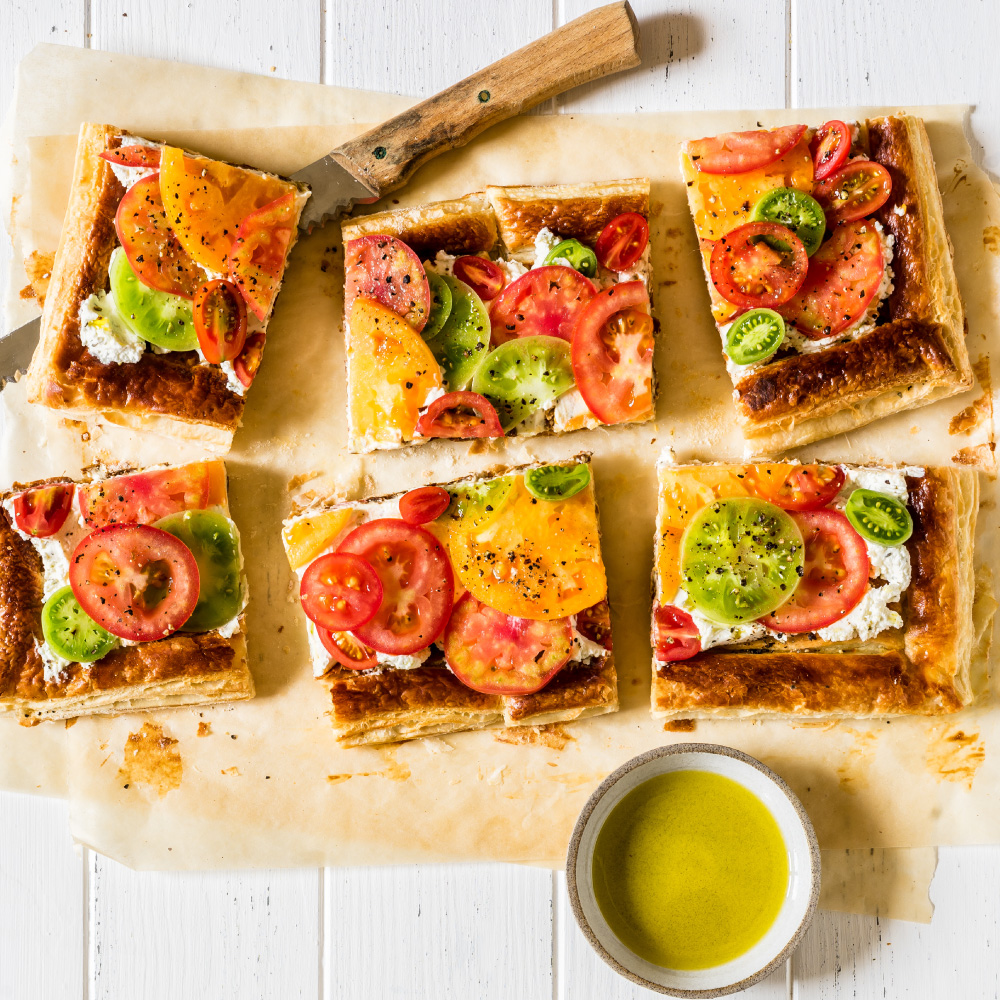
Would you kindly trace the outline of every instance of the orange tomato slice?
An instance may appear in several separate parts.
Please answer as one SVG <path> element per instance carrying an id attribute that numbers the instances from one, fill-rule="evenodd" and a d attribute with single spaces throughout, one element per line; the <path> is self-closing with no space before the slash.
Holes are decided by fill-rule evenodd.
<path id="1" fill-rule="evenodd" d="M 324 551 L 332 546 L 338 537 L 349 527 L 353 525 L 357 517 L 357 512 L 350 508 L 336 508 L 299 518 L 284 526 L 282 530 L 282 536 L 286 552 L 291 568 L 295 570 L 307 565 Z"/>

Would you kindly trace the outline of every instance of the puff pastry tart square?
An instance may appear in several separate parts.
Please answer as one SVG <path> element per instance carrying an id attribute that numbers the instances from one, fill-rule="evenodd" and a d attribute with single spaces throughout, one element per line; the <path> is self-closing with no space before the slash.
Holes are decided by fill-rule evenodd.
<path id="1" fill-rule="evenodd" d="M 71 196 L 43 310 L 40 341 L 28 373 L 29 399 L 96 424 L 104 422 L 201 442 L 215 454 L 227 452 L 243 412 L 244 396 L 260 364 L 266 330 L 308 190 L 278 176 L 230 164 L 139 137 L 108 125 L 86 124 L 81 127 Z"/>
<path id="2" fill-rule="evenodd" d="M 229 516 L 225 465 L 217 460 L 106 476 L 97 474 L 81 482 L 53 480 L 18 486 L 1 497 L 0 532 L 0 711 L 30 725 L 40 720 L 247 699 L 254 695 L 243 630 L 247 590 L 238 530 Z"/>
<path id="3" fill-rule="evenodd" d="M 749 465 L 710 464 L 681 466 L 660 462 L 654 575 L 652 712 L 655 716 L 700 718 L 761 716 L 800 717 L 869 717 L 956 712 L 972 700 L 970 665 L 973 643 L 973 541 L 979 494 L 977 473 L 970 469 L 761 463 Z"/>
<path id="4" fill-rule="evenodd" d="M 965 342 L 964 318 L 930 145 L 922 119 L 900 114 L 851 124 L 832 120 L 818 129 L 799 125 L 691 140 L 682 145 L 681 169 L 708 280 L 713 316 L 718 326 L 734 387 L 735 405 L 744 436 L 760 450 L 772 453 L 856 428 L 888 414 L 930 403 L 970 387 L 973 379 Z"/>
<path id="5" fill-rule="evenodd" d="M 369 215 L 345 223 L 345 321 L 350 449 L 357 453 L 415 445 L 433 438 L 526 436 L 650 420 L 654 412 L 653 356 L 654 328 L 649 302 L 648 178 L 550 187 L 491 187 L 456 200 Z"/>
<path id="6" fill-rule="evenodd" d="M 283 539 L 290 563 L 298 578 L 314 673 L 330 690 L 332 722 L 340 742 L 348 746 L 391 742 L 455 731 L 567 721 L 618 710 L 618 700 L 606 581 L 589 455 L 555 465 L 502 468 L 445 484 L 354 502 L 319 501 L 285 521 Z"/>

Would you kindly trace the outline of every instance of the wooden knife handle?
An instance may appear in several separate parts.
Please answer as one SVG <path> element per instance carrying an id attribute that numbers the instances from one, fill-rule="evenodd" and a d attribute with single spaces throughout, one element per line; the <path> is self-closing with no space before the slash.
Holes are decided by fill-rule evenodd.
<path id="1" fill-rule="evenodd" d="M 488 127 L 527 110 L 567 89 L 640 64 L 637 23 L 628 1 L 621 0 L 589 12 L 338 148 L 330 155 L 380 196 L 402 185 L 419 165 L 437 154 L 464 145 Z"/>

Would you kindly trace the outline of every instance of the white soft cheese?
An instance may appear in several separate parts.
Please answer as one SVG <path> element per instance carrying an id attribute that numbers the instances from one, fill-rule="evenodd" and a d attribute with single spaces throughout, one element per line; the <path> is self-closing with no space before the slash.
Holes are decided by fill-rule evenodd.
<path id="1" fill-rule="evenodd" d="M 140 360 L 145 350 L 145 341 L 128 327 L 116 310 L 112 294 L 102 290 L 92 295 L 81 303 L 79 314 L 81 342 L 101 364 L 135 364 Z"/>
<path id="2" fill-rule="evenodd" d="M 607 272 L 618 282 L 625 282 L 638 280 L 648 287 L 651 275 L 650 248 L 648 242 L 642 254 L 630 270 L 618 272 Z"/>
<path id="3" fill-rule="evenodd" d="M 35 649 L 43 663 L 43 675 L 46 682 L 50 683 L 58 681 L 62 674 L 72 661 L 67 660 L 60 656 L 45 642 L 39 642 L 37 638 L 33 641 Z"/>
<path id="4" fill-rule="evenodd" d="M 601 423 L 591 412 L 578 388 L 574 387 L 557 398 L 552 413 L 553 430 L 559 433 L 569 429 L 578 429 L 582 427 L 598 427 Z"/>
<path id="5" fill-rule="evenodd" d="M 534 241 L 534 257 L 532 269 L 543 266 L 549 254 L 563 239 L 555 234 L 547 227 L 543 227 L 537 234 Z M 566 266 L 571 266 L 565 258 L 558 258 L 550 263 Z"/>
<path id="6" fill-rule="evenodd" d="M 443 251 L 438 251 L 433 261 L 427 261 L 424 265 L 427 270 L 432 271 L 440 275 L 453 275 L 454 262 L 458 258 Z"/>
<path id="7" fill-rule="evenodd" d="M 497 259 L 496 263 L 505 274 L 506 284 L 510 284 L 529 271 L 525 266 L 516 260 Z"/>
<path id="8" fill-rule="evenodd" d="M 577 630 L 574 615 L 572 636 L 573 644 L 573 649 L 570 662 L 586 663 L 593 659 L 598 659 L 607 655 L 608 651 L 605 647 L 585 636 Z"/>
<path id="9" fill-rule="evenodd" d="M 246 393 L 246 388 L 236 374 L 232 361 L 227 360 L 220 363 L 219 367 L 225 375 L 227 380 L 227 387 L 233 392 L 238 395 L 242 396 Z"/>
<path id="10" fill-rule="evenodd" d="M 702 649 L 707 649 L 715 646 L 736 644 L 757 640 L 769 634 L 780 639 L 788 638 L 768 629 L 759 623 L 752 621 L 734 625 L 723 625 L 713 622 L 702 614 L 692 603 L 686 591 L 680 589 L 671 603 L 685 611 L 690 615 L 698 631 Z"/>
<path id="11" fill-rule="evenodd" d="M 432 653 L 429 647 L 415 653 L 395 655 L 376 652 L 376 660 L 380 666 L 397 669 L 415 669 L 423 665 Z"/>

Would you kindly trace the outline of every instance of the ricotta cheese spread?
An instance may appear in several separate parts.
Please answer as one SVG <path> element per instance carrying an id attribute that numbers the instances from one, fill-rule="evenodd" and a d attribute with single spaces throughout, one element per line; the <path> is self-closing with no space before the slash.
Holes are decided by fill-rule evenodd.
<path id="1" fill-rule="evenodd" d="M 118 181 L 127 189 L 142 177 L 154 171 L 158 168 L 140 166 L 132 167 L 108 161 Z M 164 144 L 134 136 L 122 136 L 121 141 L 121 147 L 140 145 L 161 149 Z"/>
<path id="2" fill-rule="evenodd" d="M 242 396 L 246 393 L 246 388 L 235 373 L 233 362 L 227 360 L 220 363 L 219 367 L 226 376 L 227 386 L 232 392 L 238 395 Z"/>
<path id="3" fill-rule="evenodd" d="M 117 311 L 112 294 L 102 290 L 92 295 L 81 303 L 79 314 L 81 342 L 95 358 L 103 364 L 135 364 L 140 360 L 145 350 L 145 341 L 128 327 Z"/>

